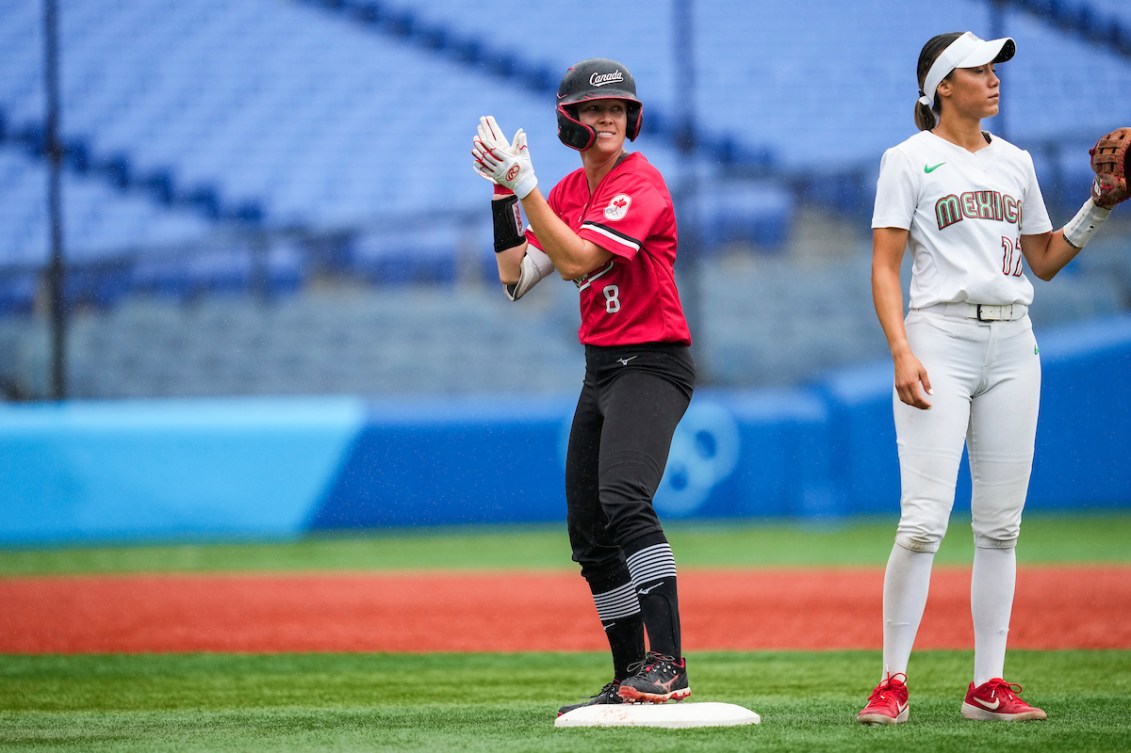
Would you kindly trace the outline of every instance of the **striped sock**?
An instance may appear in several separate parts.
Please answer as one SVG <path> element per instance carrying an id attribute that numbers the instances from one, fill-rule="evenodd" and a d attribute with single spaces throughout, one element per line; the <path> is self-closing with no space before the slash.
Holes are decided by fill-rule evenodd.
<path id="1" fill-rule="evenodd" d="M 600 620 L 605 623 L 640 613 L 639 603 L 633 584 L 630 582 L 608 592 L 592 595 Z"/>
<path id="2" fill-rule="evenodd" d="M 611 650 L 615 681 L 622 681 L 630 675 L 628 667 L 641 661 L 645 655 L 644 625 L 636 592 L 633 583 L 629 582 L 606 592 L 592 595 L 594 602 Z"/>
<path id="3" fill-rule="evenodd" d="M 665 541 L 660 543 L 647 546 L 627 556 L 626 561 L 640 603 L 640 607 L 649 638 L 650 650 L 678 660 L 682 657 L 675 558 L 669 544 Z"/>

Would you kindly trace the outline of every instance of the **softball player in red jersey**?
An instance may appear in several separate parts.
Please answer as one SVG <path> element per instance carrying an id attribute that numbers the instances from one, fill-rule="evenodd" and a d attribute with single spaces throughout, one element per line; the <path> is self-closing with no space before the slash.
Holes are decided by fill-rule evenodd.
<path id="1" fill-rule="evenodd" d="M 1016 721 L 1046 719 L 1046 713 L 1019 698 L 1020 687 L 1002 680 L 1016 574 L 1015 551 L 1033 458 L 1041 376 L 1039 353 L 1027 311 L 1034 295 L 1024 267 L 1048 281 L 1075 257 L 1108 213 L 1089 199 L 1066 228 L 1053 232 L 1029 153 L 981 129 L 981 121 L 998 113 L 1000 86 L 994 64 L 1010 60 L 1016 48 L 1013 39 L 982 40 L 968 32 L 937 35 L 923 46 L 918 65 L 920 96 L 915 115 L 920 132 L 883 154 L 873 218 L 872 296 L 894 361 L 894 412 L 902 486 L 900 519 L 885 576 L 883 595 L 883 674 L 858 720 L 867 724 L 896 724 L 908 720 L 907 664 L 926 602 L 933 558 L 947 529 L 963 447 L 967 449 L 972 477 L 972 524 L 975 547 L 971 592 L 975 645 L 973 676 L 960 712 L 967 719 Z M 913 261 L 908 312 L 904 315 L 900 271 L 904 251 L 909 245 Z"/>
<path id="2" fill-rule="evenodd" d="M 586 371 L 569 438 L 566 463 L 567 525 L 574 558 L 588 584 L 612 653 L 613 679 L 594 697 L 559 710 L 559 714 L 587 705 L 679 700 L 691 695 L 681 643 L 675 560 L 652 501 L 663 475 L 673 434 L 691 399 L 696 371 L 689 350 L 691 340 L 674 277 L 678 233 L 672 199 L 661 175 L 640 153 L 626 153 L 624 143 L 639 134 L 642 110 L 631 74 L 622 64 L 606 59 L 587 59 L 570 67 L 558 90 L 559 140 L 580 152 L 582 167 L 563 178 L 544 199 L 538 188 L 522 130 L 508 143 L 491 116 L 482 117 L 473 149 L 476 170 L 496 184 L 493 214 L 499 274 L 509 298 L 516 301 L 552 271 L 578 285 L 581 319 L 579 339 L 585 347 Z M 530 225 L 523 235 L 516 204 L 519 200 Z"/>

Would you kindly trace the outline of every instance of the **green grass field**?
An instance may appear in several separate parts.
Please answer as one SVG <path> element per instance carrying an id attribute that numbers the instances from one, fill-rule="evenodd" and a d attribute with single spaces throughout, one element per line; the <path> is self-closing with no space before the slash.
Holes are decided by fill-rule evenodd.
<path id="1" fill-rule="evenodd" d="M 193 543 L 150 545 L 0 549 L 0 576 L 82 573 L 466 569 L 573 569 L 563 527 L 554 525 L 524 527 L 397 530 L 372 534 L 322 534 L 297 541 L 263 542 Z M 896 518 L 855 519 L 845 523 L 800 524 L 780 521 L 766 522 L 673 523 L 665 526 L 681 567 L 883 566 L 890 551 Z M 1090 563 L 1131 563 L 1131 513 L 1095 513 L 1074 515 L 1031 514 L 1026 517 L 1018 557 L 1019 564 Z M 935 562 L 939 564 L 970 564 L 973 550 L 968 518 L 955 517 Z"/>
<path id="2" fill-rule="evenodd" d="M 444 751 L 510 753 L 525 751 L 798 751 L 1129 751 L 1131 742 L 1131 651 L 1013 651 L 1009 657 L 1010 679 L 1027 686 L 1026 697 L 1049 711 L 1049 722 L 1012 725 L 964 722 L 958 712 L 972 657 L 969 651 L 922 651 L 913 657 L 911 723 L 893 728 L 864 728 L 852 720 L 876 678 L 877 652 L 694 653 L 690 664 L 696 700 L 738 703 L 762 714 L 761 726 L 671 731 L 650 729 L 554 729 L 555 707 L 595 691 L 609 670 L 604 654 L 377 654 L 0 656 L 0 750 L 53 751 Z M 40 574 L 262 570 L 352 570 L 446 568 L 570 568 L 560 532 L 555 526 L 510 530 L 407 532 L 370 536 L 326 536 L 295 542 L 81 547 L 0 550 L 0 577 Z M 895 521 L 875 520 L 834 527 L 810 527 L 781 523 L 672 526 L 670 533 L 681 566 L 883 566 Z M 1019 557 L 1020 564 L 1131 561 L 1131 515 L 1039 516 L 1027 517 Z M 964 565 L 970 558 L 968 527 L 956 518 L 938 562 Z"/>

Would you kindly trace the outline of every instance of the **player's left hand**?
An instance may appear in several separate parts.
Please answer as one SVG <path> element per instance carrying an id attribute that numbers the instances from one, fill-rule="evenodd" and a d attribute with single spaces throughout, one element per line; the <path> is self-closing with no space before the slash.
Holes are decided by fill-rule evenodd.
<path id="1" fill-rule="evenodd" d="M 497 124 L 492 116 L 483 116 L 480 120 L 478 135 L 473 139 L 472 154 L 475 168 L 480 175 L 493 181 L 497 184 L 513 190 L 520 199 L 524 198 L 537 186 L 537 182 L 526 141 L 525 132 L 519 128 L 510 144 L 503 138 Z"/>
<path id="2" fill-rule="evenodd" d="M 1092 188 L 1092 197 L 1095 204 L 1100 207 L 1109 209 L 1131 197 L 1127 182 L 1128 156 L 1131 149 L 1131 128 L 1120 128 L 1101 137 L 1089 152 L 1092 167 L 1096 175 Z"/>

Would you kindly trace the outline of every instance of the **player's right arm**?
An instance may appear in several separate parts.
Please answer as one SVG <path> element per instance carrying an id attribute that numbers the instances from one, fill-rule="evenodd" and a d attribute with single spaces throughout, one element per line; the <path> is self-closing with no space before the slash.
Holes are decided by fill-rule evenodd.
<path id="1" fill-rule="evenodd" d="M 517 301 L 540 281 L 552 273 L 554 269 L 552 261 L 545 253 L 527 240 L 522 232 L 520 216 L 517 209 L 516 197 L 511 192 L 497 188 L 492 206 L 495 240 L 495 248 L 499 279 L 503 285 L 505 294 L 512 301 Z"/>
<path id="2" fill-rule="evenodd" d="M 521 219 L 518 211 L 517 198 L 512 191 L 496 185 L 492 203 L 492 216 L 497 266 L 500 281 L 505 285 L 516 284 L 520 278 L 523 259 L 529 244 L 522 232 Z"/>
<path id="3" fill-rule="evenodd" d="M 493 116 L 482 116 L 480 120 L 472 148 L 473 166 L 479 176 L 493 184 L 492 211 L 494 242 L 499 279 L 509 300 L 516 301 L 554 270 L 553 263 L 545 253 L 528 242 L 523 231 L 515 178 L 522 171 L 514 164 L 520 160 L 529 168 L 529 158 L 526 152 L 525 135 L 520 128 L 512 144 L 505 141 Z M 522 177 L 521 186 L 524 195 L 538 184 L 531 167 Z M 509 169 L 511 181 L 500 180 Z M 504 160 L 508 160 L 504 171 L 499 170 Z"/>
<path id="4" fill-rule="evenodd" d="M 916 408 L 928 409 L 932 406 L 924 397 L 922 390 L 931 393 L 930 380 L 925 368 L 912 351 L 907 337 L 904 319 L 902 288 L 900 269 L 909 234 L 908 230 L 902 228 L 882 227 L 873 229 L 872 285 L 874 306 L 892 356 L 894 368 L 894 384 L 901 401 Z"/>

